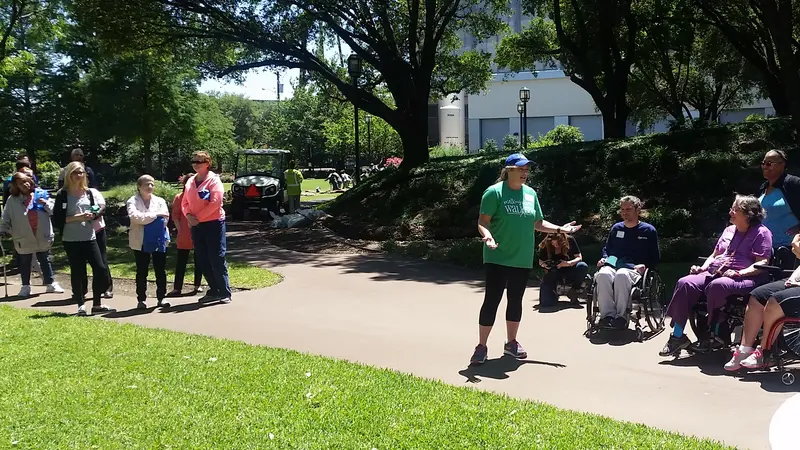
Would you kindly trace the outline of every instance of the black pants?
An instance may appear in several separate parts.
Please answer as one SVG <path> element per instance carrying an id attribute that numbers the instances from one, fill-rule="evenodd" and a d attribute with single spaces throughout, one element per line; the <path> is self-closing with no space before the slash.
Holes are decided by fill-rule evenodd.
<path id="1" fill-rule="evenodd" d="M 93 279 L 92 283 L 93 303 L 96 306 L 101 304 L 101 296 L 108 288 L 109 282 L 108 269 L 103 260 L 97 241 L 70 242 L 63 242 L 64 249 L 66 253 L 71 272 L 70 279 L 71 279 L 73 300 L 75 300 L 79 306 L 84 304 L 84 296 L 88 289 L 88 276 L 86 268 L 87 263 L 91 266 Z"/>
<path id="2" fill-rule="evenodd" d="M 504 291 L 506 291 L 507 298 L 506 321 L 519 322 L 522 316 L 522 301 L 527 285 L 530 269 L 518 268 L 486 263 L 486 284 L 484 300 L 479 317 L 479 324 L 483 326 L 493 326 L 496 315 Z"/>
<path id="3" fill-rule="evenodd" d="M 110 271 L 110 267 L 108 262 L 107 251 L 107 233 L 105 228 L 101 229 L 102 230 L 96 232 L 96 241 L 103 261 L 106 268 L 108 281 L 108 286 L 105 292 L 113 292 L 113 278 Z M 84 277 L 84 287 L 85 285 L 84 296 L 88 291 L 88 278 Z"/>
<path id="4" fill-rule="evenodd" d="M 187 249 L 178 249 L 174 284 L 174 290 L 182 290 L 188 261 L 191 250 Z M 201 285 L 202 281 L 202 273 L 200 265 L 198 265 L 196 252 L 193 253 L 194 271 L 194 286 L 197 287 Z"/>
<path id="5" fill-rule="evenodd" d="M 166 295 L 166 287 L 167 283 L 166 276 L 166 252 L 156 252 L 150 253 L 134 250 L 136 266 L 136 292 L 138 301 L 143 303 L 146 299 L 147 287 L 147 278 L 149 271 L 150 262 L 152 257 L 153 266 L 156 278 L 156 297 L 159 301 L 163 300 Z"/>

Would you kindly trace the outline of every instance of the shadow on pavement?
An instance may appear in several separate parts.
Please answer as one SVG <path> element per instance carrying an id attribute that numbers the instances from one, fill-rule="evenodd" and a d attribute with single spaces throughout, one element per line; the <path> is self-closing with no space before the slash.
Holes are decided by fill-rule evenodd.
<path id="1" fill-rule="evenodd" d="M 575 304 L 568 302 L 559 301 L 554 305 L 547 305 L 543 307 L 537 304 L 532 308 L 537 311 L 541 314 L 550 314 L 570 309 L 583 309 L 585 308 L 584 304 Z"/>
<path id="2" fill-rule="evenodd" d="M 724 368 L 725 363 L 730 359 L 730 353 L 725 351 L 717 351 L 706 354 L 689 354 L 689 356 L 669 359 L 659 362 L 660 365 L 665 365 L 679 367 L 697 367 L 703 374 L 711 376 L 721 376 L 734 375 L 733 373 L 727 372 Z"/>
<path id="3" fill-rule="evenodd" d="M 73 306 L 77 307 L 77 303 L 71 298 L 55 300 L 40 301 L 35 303 L 30 306 L 34 307 L 54 307 Z M 91 303 L 91 301 L 88 302 Z"/>
<path id="4" fill-rule="evenodd" d="M 111 319 L 120 318 L 125 318 L 138 316 L 148 314 L 154 311 L 157 307 L 153 306 L 145 309 L 139 309 L 135 307 L 127 310 L 118 310 L 114 312 L 107 313 L 102 315 L 105 318 Z"/>
<path id="5" fill-rule="evenodd" d="M 744 372 L 741 376 L 740 381 L 745 382 L 755 382 L 760 383 L 763 390 L 774 393 L 785 393 L 800 392 L 800 381 L 795 381 L 795 383 L 789 386 L 782 383 L 781 378 L 784 372 L 778 371 L 773 371 L 771 372 Z M 800 378 L 800 373 L 796 370 L 792 370 L 796 378 Z"/>
<path id="6" fill-rule="evenodd" d="M 515 371 L 520 367 L 527 364 L 540 365 L 548 366 L 558 368 L 566 368 L 564 364 L 525 359 L 521 360 L 505 355 L 499 358 L 488 359 L 483 365 L 470 366 L 457 372 L 466 378 L 466 381 L 470 383 L 477 383 L 481 382 L 481 378 L 504 379 L 510 378 L 508 373 Z"/>
<path id="7" fill-rule="evenodd" d="M 174 305 L 169 308 L 160 309 L 159 313 L 164 314 L 175 314 L 187 312 L 196 311 L 203 308 L 218 305 L 223 305 L 222 303 L 216 302 L 202 303 L 195 301 L 196 302 Z"/>

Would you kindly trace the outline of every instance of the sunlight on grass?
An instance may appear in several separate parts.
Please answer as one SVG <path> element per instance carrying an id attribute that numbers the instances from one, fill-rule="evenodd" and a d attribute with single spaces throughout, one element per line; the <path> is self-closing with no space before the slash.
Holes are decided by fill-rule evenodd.
<path id="1" fill-rule="evenodd" d="M 91 448 L 110 449 L 193 448 L 418 449 L 550 449 L 625 448 L 648 449 L 723 449 L 723 445 L 636 425 L 467 388 L 455 387 L 390 371 L 289 351 L 99 320 L 93 320 L 2 306 L 0 310 L 0 340 L 0 392 L 4 393 L 0 408 L 0 440 L 4 448 L 34 449 Z"/>
<path id="2" fill-rule="evenodd" d="M 266 269 L 256 267 L 241 261 L 233 261 L 228 259 L 228 269 L 231 287 L 249 289 L 257 289 L 275 285 L 281 281 L 281 276 Z M 110 237 L 108 247 L 108 257 L 112 275 L 115 278 L 135 279 L 135 261 L 133 252 L 128 246 L 127 235 Z M 53 250 L 53 264 L 56 270 L 65 273 L 71 273 L 59 240 Z M 171 283 L 174 279 L 177 251 L 173 242 L 167 254 L 167 276 Z M 187 267 L 185 283 L 192 283 L 194 267 L 191 256 Z M 151 268 L 148 279 L 155 282 L 155 276 Z"/>

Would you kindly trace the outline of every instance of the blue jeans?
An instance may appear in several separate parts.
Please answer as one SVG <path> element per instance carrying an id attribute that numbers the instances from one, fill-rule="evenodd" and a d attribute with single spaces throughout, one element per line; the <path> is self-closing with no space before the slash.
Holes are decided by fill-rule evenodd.
<path id="1" fill-rule="evenodd" d="M 39 262 L 41 268 L 43 280 L 46 285 L 52 284 L 54 280 L 53 275 L 53 270 L 50 262 L 48 258 L 49 251 L 35 253 L 36 257 Z M 23 286 L 24 285 L 30 285 L 32 259 L 33 259 L 34 254 L 19 254 L 19 268 Z"/>
<path id="2" fill-rule="evenodd" d="M 556 288 L 560 280 L 564 280 L 574 288 L 578 289 L 583 281 L 588 271 L 588 265 L 584 262 L 579 262 L 574 266 L 555 269 L 546 272 L 542 280 L 540 287 L 540 305 L 555 305 L 558 299 Z"/>
<path id="3" fill-rule="evenodd" d="M 231 294 L 226 259 L 226 226 L 225 221 L 202 222 L 191 228 L 191 232 L 196 258 L 196 264 L 200 266 L 202 272 L 209 284 L 209 295 L 230 298 Z"/>

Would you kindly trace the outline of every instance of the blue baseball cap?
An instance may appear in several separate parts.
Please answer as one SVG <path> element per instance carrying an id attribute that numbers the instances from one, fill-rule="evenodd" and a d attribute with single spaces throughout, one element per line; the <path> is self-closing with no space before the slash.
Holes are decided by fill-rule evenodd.
<path id="1" fill-rule="evenodd" d="M 507 157 L 505 164 L 506 167 L 522 167 L 533 163 L 525 157 L 522 153 L 516 153 Z"/>

